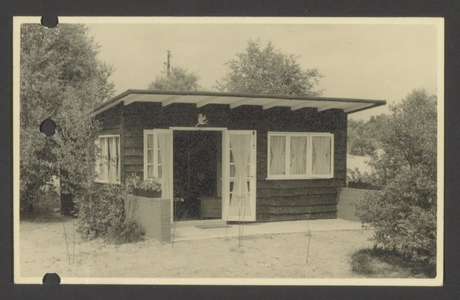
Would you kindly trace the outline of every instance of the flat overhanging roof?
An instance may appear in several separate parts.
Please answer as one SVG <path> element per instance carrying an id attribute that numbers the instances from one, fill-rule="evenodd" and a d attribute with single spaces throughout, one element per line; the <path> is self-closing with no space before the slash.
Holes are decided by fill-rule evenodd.
<path id="1" fill-rule="evenodd" d="M 304 108 L 314 108 L 319 111 L 323 111 L 331 109 L 340 109 L 348 114 L 380 106 L 387 104 L 385 100 L 354 99 L 346 98 L 314 97 L 294 95 L 243 94 L 214 92 L 170 91 L 139 90 L 135 89 L 126 91 L 101 104 L 95 108 L 93 115 L 96 115 L 122 102 L 125 106 L 135 102 L 140 102 L 161 103 L 163 107 L 167 106 L 174 103 L 193 104 L 197 107 L 201 107 L 210 104 L 214 104 L 229 105 L 231 109 L 244 105 L 260 106 L 264 109 L 269 109 L 273 107 L 289 107 L 292 111 Z"/>

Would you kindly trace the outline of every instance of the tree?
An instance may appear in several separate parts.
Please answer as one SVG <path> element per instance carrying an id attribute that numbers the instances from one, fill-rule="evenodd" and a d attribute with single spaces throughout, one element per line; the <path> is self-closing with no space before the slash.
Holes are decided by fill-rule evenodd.
<path id="1" fill-rule="evenodd" d="M 196 73 L 187 71 L 189 70 L 179 67 L 172 67 L 169 76 L 165 70 L 161 71 L 160 75 L 157 75 L 154 81 L 148 85 L 148 89 L 152 90 L 165 91 L 196 91 L 201 90 L 201 86 L 197 83 L 200 77 Z"/>
<path id="2" fill-rule="evenodd" d="M 291 54 L 287 55 L 274 48 L 271 42 L 268 42 L 265 48 L 261 49 L 260 42 L 250 40 L 245 52 L 236 54 L 237 58 L 227 61 L 226 64 L 229 68 L 228 72 L 221 80 L 216 82 L 215 88 L 223 92 L 250 93 L 275 94 L 286 95 L 299 95 L 320 96 L 322 91 L 313 91 L 314 86 L 318 84 L 319 80 L 322 76 L 317 69 L 309 69 L 303 70 L 297 61 L 297 57 Z"/>
<path id="3" fill-rule="evenodd" d="M 352 155 L 361 156 L 372 156 L 376 154 L 375 152 L 380 148 L 379 140 L 380 132 L 383 130 L 381 129 L 386 127 L 388 122 L 388 118 L 386 114 L 382 114 L 377 116 L 371 116 L 369 120 L 365 122 L 361 120 L 356 121 L 352 119 L 348 120 L 347 143 L 348 153 Z"/>
<path id="4" fill-rule="evenodd" d="M 56 157 L 61 190 L 61 211 L 65 214 L 71 213 L 76 193 L 87 192 L 91 192 L 93 182 L 95 178 L 95 166 L 98 153 L 95 142 L 99 135 L 100 124 L 92 119 L 93 104 L 91 100 L 91 95 L 87 89 L 79 90 L 70 87 L 66 90 L 62 105 L 62 113 L 56 116 L 56 122 L 60 124 L 59 131 L 55 138 L 56 146 L 52 150 Z"/>
<path id="5" fill-rule="evenodd" d="M 374 157 L 372 163 L 376 170 L 376 178 L 374 184 L 380 186 L 381 190 L 374 194 L 369 194 L 358 202 L 357 209 L 357 214 L 363 222 L 371 225 L 375 230 L 373 239 L 375 244 L 388 249 L 396 250 L 416 260 L 428 261 L 434 264 L 436 260 L 436 219 L 437 197 L 437 110 L 436 97 L 422 90 L 415 90 L 410 94 L 399 104 L 390 107 L 392 113 L 385 127 L 381 128 L 380 139 L 381 145 L 384 152 L 380 157 Z"/>
<path id="6" fill-rule="evenodd" d="M 87 29 L 84 25 L 62 24 L 53 29 L 47 29 L 40 25 L 32 24 L 23 24 L 21 28 L 20 87 L 20 160 L 21 212 L 33 212 L 43 190 L 50 182 L 53 177 L 60 177 L 65 182 L 71 182 L 75 187 L 82 186 L 86 181 L 81 180 L 93 169 L 94 153 L 93 144 L 94 130 L 98 127 L 93 123 L 91 112 L 96 105 L 109 98 L 113 93 L 113 85 L 107 81 L 113 69 L 97 59 L 98 45 L 87 34 Z M 39 134 L 39 125 L 47 118 L 54 119 L 58 128 L 58 133 L 50 138 L 45 138 Z M 71 193 L 72 189 L 64 185 L 62 189 L 64 193 Z M 68 174 L 67 178 L 63 178 L 62 173 Z"/>

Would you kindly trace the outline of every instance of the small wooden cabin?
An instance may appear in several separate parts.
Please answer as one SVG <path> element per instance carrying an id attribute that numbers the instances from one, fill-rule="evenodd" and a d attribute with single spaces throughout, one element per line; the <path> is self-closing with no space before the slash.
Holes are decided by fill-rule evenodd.
<path id="1" fill-rule="evenodd" d="M 102 153 L 99 182 L 122 182 L 134 173 L 144 179 L 155 177 L 162 181 L 162 198 L 170 199 L 173 220 L 220 219 L 227 221 L 256 221 L 254 222 L 337 218 L 338 189 L 346 185 L 347 134 L 347 114 L 387 104 L 384 100 L 374 100 L 292 96 L 217 93 L 213 92 L 174 92 L 143 90 L 128 90 L 96 108 L 94 114 L 102 123 L 103 128 L 99 140 Z"/>

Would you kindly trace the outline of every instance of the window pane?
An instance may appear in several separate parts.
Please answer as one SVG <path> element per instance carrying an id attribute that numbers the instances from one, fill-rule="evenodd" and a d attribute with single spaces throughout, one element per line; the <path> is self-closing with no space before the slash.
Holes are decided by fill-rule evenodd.
<path id="1" fill-rule="evenodd" d="M 312 173 L 319 175 L 327 175 L 331 173 L 331 137 L 313 137 L 312 142 Z"/>
<path id="2" fill-rule="evenodd" d="M 306 174 L 306 161 L 307 137 L 291 137 L 290 142 L 290 174 Z"/>
<path id="3" fill-rule="evenodd" d="M 115 145 L 116 157 L 120 156 L 119 155 L 119 139 L 117 136 L 115 139 L 114 137 Z"/>
<path id="4" fill-rule="evenodd" d="M 98 161 L 98 171 L 100 175 L 99 178 L 100 179 L 107 182 L 119 182 L 121 178 L 120 170 L 121 166 L 120 143 L 120 139 L 117 135 L 112 137 L 103 137 L 99 138 L 100 153 L 100 157 Z"/>
<path id="5" fill-rule="evenodd" d="M 104 157 L 105 155 L 105 148 L 106 150 L 105 146 L 106 148 L 105 138 L 101 138 L 100 141 L 100 146 L 101 154 L 100 152 L 101 157 Z"/>
<path id="6" fill-rule="evenodd" d="M 116 166 L 115 161 L 116 163 L 115 144 L 115 138 L 111 137 L 113 138 L 108 138 L 108 155 L 109 177 L 109 181 L 112 182 L 116 180 L 116 175 L 115 177 L 116 171 Z"/>
<path id="7" fill-rule="evenodd" d="M 162 166 L 158 166 L 158 178 L 160 178 L 161 180 L 162 176 Z"/>
<path id="8" fill-rule="evenodd" d="M 115 181 L 114 172 L 114 152 L 113 154 L 114 149 L 113 142 L 114 142 L 113 138 L 107 138 L 107 158 L 108 174 L 108 178 L 109 182 L 111 182 Z"/>
<path id="9" fill-rule="evenodd" d="M 148 165 L 147 168 L 147 178 L 151 178 L 155 177 L 153 175 L 153 165 Z"/>
<path id="10" fill-rule="evenodd" d="M 282 136 L 270 136 L 270 175 L 280 175 L 285 174 L 285 156 L 286 148 L 285 150 L 286 141 L 286 137 Z"/>
<path id="11" fill-rule="evenodd" d="M 107 163 L 108 177 L 108 181 L 110 182 L 114 180 L 113 175 L 113 171 L 112 152 L 113 149 L 112 144 L 112 140 L 111 138 L 107 138 Z"/>
<path id="12" fill-rule="evenodd" d="M 158 164 L 161 164 L 161 159 L 160 150 L 157 151 L 158 159 Z"/>
<path id="13" fill-rule="evenodd" d="M 111 148 L 111 138 L 106 138 L 107 144 L 107 159 L 109 163 L 112 155 L 111 154 L 112 149 Z"/>
<path id="14" fill-rule="evenodd" d="M 153 150 L 147 150 L 147 163 L 149 164 L 153 164 Z"/>
<path id="15" fill-rule="evenodd" d="M 152 147 L 153 149 L 153 134 L 147 134 L 147 148 L 151 149 Z"/>
<path id="16" fill-rule="evenodd" d="M 235 182 L 230 182 L 230 193 L 233 193 L 234 183 Z"/>
<path id="17" fill-rule="evenodd" d="M 234 177 L 236 172 L 236 168 L 234 164 L 233 164 L 231 165 L 230 166 L 230 177 L 234 178 L 232 177 Z"/>
<path id="18" fill-rule="evenodd" d="M 234 178 L 233 177 L 235 176 L 236 172 L 236 168 L 234 164 L 231 164 L 230 167 L 230 177 Z M 247 167 L 247 176 L 250 176 L 250 164 L 248 164 Z"/>
<path id="19" fill-rule="evenodd" d="M 115 139 L 115 149 L 116 153 L 115 162 L 116 169 L 115 171 L 116 181 L 120 181 L 120 161 L 119 144 L 119 139 L 117 136 Z"/>

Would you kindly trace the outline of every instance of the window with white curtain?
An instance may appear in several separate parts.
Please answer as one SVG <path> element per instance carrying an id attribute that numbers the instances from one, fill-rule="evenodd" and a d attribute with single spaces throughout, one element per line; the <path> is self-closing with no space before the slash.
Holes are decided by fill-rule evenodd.
<path id="1" fill-rule="evenodd" d="M 99 136 L 97 143 L 100 149 L 100 153 L 98 159 L 97 167 L 98 181 L 106 183 L 120 183 L 121 172 L 120 171 L 120 139 L 119 135 L 107 135 L 103 136 Z"/>
<path id="2" fill-rule="evenodd" d="M 333 178 L 333 134 L 327 133 L 277 132 L 268 132 L 268 164 L 267 162 L 268 174 L 267 179 L 298 179 L 321 178 Z"/>

